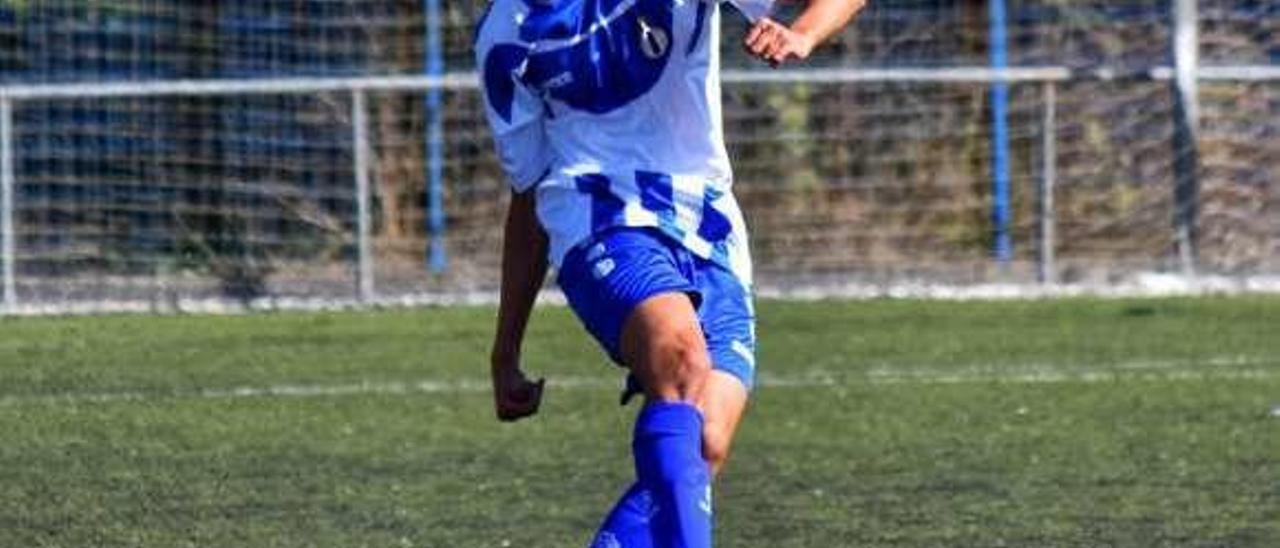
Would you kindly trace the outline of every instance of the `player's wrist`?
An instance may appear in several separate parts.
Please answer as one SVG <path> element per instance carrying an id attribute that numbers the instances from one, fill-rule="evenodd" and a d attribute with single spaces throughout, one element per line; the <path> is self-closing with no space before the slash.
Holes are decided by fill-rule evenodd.
<path id="1" fill-rule="evenodd" d="M 820 29 L 808 25 L 804 25 L 802 21 L 793 26 L 790 30 L 795 34 L 802 57 L 807 57 L 825 38 Z"/>
<path id="2" fill-rule="evenodd" d="M 503 350 L 493 352 L 490 357 L 491 370 L 496 373 L 506 373 L 519 370 L 519 352 L 507 351 Z"/>

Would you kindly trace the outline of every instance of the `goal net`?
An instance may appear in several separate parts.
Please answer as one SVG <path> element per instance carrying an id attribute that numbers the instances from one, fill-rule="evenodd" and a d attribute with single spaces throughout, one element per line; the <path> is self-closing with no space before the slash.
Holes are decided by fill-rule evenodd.
<path id="1" fill-rule="evenodd" d="M 325 0 L 117 1 L 44 0 L 0 3 L 0 96 L 8 122 L 0 127 L 8 200 L 2 254 L 6 304 L 36 310 L 195 307 L 247 302 L 273 305 L 468 299 L 494 289 L 507 185 L 495 161 L 472 74 L 471 30 L 486 1 Z M 1189 203 L 1194 211 L 1196 272 L 1241 281 L 1280 274 L 1279 102 L 1275 62 L 1280 53 L 1280 9 L 1266 2 L 1220 0 L 1199 2 L 1199 127 L 1191 141 L 1180 139 L 1172 69 L 1175 19 L 1170 1 L 1010 1 L 998 22 L 987 2 L 873 1 L 857 22 L 802 67 L 777 72 L 751 61 L 739 49 L 745 26 L 729 13 L 724 19 L 726 130 L 762 287 L 771 291 L 881 292 L 900 287 L 1050 282 L 1107 288 L 1160 273 L 1180 274 L 1178 222 Z M 1001 47 L 1012 73 L 993 70 L 993 51 Z"/>

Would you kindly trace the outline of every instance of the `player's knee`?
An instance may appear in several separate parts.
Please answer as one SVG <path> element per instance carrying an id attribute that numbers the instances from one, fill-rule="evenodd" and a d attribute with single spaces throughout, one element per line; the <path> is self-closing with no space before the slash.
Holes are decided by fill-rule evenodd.
<path id="1" fill-rule="evenodd" d="M 686 330 L 670 337 L 665 343 L 664 353 L 672 374 L 677 381 L 688 384 L 705 382 L 706 376 L 710 373 L 711 367 L 705 344 L 701 339 L 701 334 L 690 330 Z"/>
<path id="2" fill-rule="evenodd" d="M 700 333 L 695 330 L 672 331 L 653 340 L 654 370 L 654 391 L 656 395 L 665 399 L 675 398 L 688 401 L 696 400 L 706 382 L 711 370 L 711 365 Z"/>

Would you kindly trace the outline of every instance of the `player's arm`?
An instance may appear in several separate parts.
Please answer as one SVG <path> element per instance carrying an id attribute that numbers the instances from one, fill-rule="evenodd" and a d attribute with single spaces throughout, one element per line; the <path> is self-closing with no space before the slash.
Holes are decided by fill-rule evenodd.
<path id="1" fill-rule="evenodd" d="M 866 0 L 809 0 L 800 15 L 788 26 L 768 18 L 762 18 L 753 25 L 744 42 L 744 46 L 749 53 L 777 67 L 789 61 L 807 59 L 815 47 L 843 29 L 866 4 Z"/>
<path id="2" fill-rule="evenodd" d="M 530 382 L 520 367 L 521 348 L 531 311 L 548 269 L 548 238 L 536 216 L 535 197 L 539 182 L 548 174 L 553 157 L 545 132 L 545 104 L 535 91 L 527 88 L 518 76 L 524 58 L 518 54 L 518 31 L 508 14 L 489 14 L 476 37 L 477 66 L 482 68 L 481 82 L 486 104 L 486 112 L 500 162 L 513 190 L 504 230 L 501 271 L 501 290 L 497 324 L 490 363 L 497 417 L 504 421 L 514 421 L 537 413 L 543 391 L 543 381 Z"/>
<path id="3" fill-rule="evenodd" d="M 501 272 L 501 291 L 496 332 L 491 355 L 491 368 L 497 417 L 503 421 L 513 421 L 536 414 L 541 400 L 544 380 L 529 381 L 520 368 L 520 351 L 529 317 L 548 270 L 547 255 L 548 238 L 537 219 L 535 209 L 535 188 L 519 193 L 513 192 L 504 229 Z"/>

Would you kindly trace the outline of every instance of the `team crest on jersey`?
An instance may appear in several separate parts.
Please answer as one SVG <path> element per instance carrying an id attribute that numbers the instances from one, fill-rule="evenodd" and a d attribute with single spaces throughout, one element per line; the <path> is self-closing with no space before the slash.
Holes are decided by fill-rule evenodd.
<path id="1" fill-rule="evenodd" d="M 661 28 L 656 28 L 649 24 L 647 20 L 643 17 L 638 17 L 637 22 L 640 28 L 640 35 L 639 44 L 642 51 L 649 59 L 659 59 L 666 55 L 670 45 L 670 34 Z"/>
<path id="2" fill-rule="evenodd" d="M 509 120 L 516 80 L 573 109 L 602 114 L 625 106 L 651 90 L 661 77 L 671 57 L 674 18 L 672 0 L 562 0 L 553 4 L 534 4 L 519 28 L 521 44 L 499 44 L 490 51 L 483 70 L 490 101 L 497 112 Z"/>

